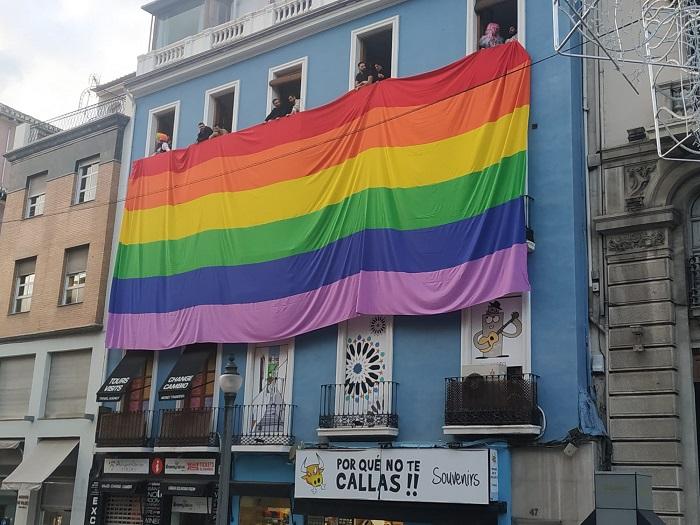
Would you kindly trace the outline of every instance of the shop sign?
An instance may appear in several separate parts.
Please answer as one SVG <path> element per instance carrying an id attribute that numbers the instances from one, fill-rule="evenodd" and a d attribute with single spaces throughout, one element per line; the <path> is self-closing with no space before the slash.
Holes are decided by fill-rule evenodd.
<path id="1" fill-rule="evenodd" d="M 209 514 L 209 510 L 211 501 L 210 498 L 204 497 L 173 496 L 172 501 L 172 512 L 196 514 Z"/>
<path id="2" fill-rule="evenodd" d="M 159 482 L 149 482 L 147 485 L 146 498 L 143 510 L 143 525 L 160 525 L 161 521 L 161 503 L 162 495 Z"/>
<path id="3" fill-rule="evenodd" d="M 165 475 L 215 475 L 216 471 L 216 464 L 215 459 L 181 458 L 165 458 Z"/>
<path id="4" fill-rule="evenodd" d="M 489 454 L 490 462 L 489 466 L 490 486 L 490 501 L 499 501 L 498 469 L 498 460 L 497 451 L 493 449 L 489 449 Z"/>
<path id="5" fill-rule="evenodd" d="M 105 458 L 104 463 L 103 472 L 106 474 L 148 474 L 149 470 L 149 462 L 148 458 Z"/>
<path id="6" fill-rule="evenodd" d="M 162 458 L 156 457 L 151 462 L 151 473 L 155 475 L 159 475 L 163 472 L 164 468 L 164 463 Z"/>
<path id="7" fill-rule="evenodd" d="M 472 504 L 489 504 L 490 478 L 489 450 L 485 449 L 454 450 L 450 449 L 367 449 L 363 450 L 299 450 L 296 455 L 295 498 L 354 499 L 390 501 Z"/>

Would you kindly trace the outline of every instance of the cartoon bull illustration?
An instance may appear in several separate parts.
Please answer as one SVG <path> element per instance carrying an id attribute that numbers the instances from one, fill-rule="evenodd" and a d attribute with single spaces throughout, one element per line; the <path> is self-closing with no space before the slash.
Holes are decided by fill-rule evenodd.
<path id="1" fill-rule="evenodd" d="M 301 467 L 302 476 L 301 477 L 306 483 L 312 487 L 311 491 L 315 494 L 320 489 L 324 489 L 325 487 L 324 477 L 323 473 L 325 469 L 325 465 L 317 452 L 316 454 L 317 462 L 309 465 L 307 463 L 308 458 L 305 458 Z"/>

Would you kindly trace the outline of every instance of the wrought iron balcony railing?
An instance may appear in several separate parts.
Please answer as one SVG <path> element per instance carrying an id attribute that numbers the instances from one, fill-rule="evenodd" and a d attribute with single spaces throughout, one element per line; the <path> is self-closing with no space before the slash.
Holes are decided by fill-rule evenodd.
<path id="1" fill-rule="evenodd" d="M 156 442 L 156 446 L 207 446 L 214 447 L 218 446 L 218 436 L 215 430 L 215 409 L 211 407 L 206 407 L 195 409 L 191 408 L 183 409 L 161 409 L 159 421 L 160 427 Z"/>
<path id="2" fill-rule="evenodd" d="M 254 404 L 234 406 L 233 423 L 233 445 L 271 445 L 290 446 L 294 444 L 294 437 L 292 427 L 294 405 L 286 404 Z"/>
<path id="3" fill-rule="evenodd" d="M 72 129 L 117 113 L 125 114 L 127 111 L 126 101 L 127 103 L 126 95 L 116 97 L 106 100 L 100 102 L 51 119 L 40 125 L 31 125 L 29 132 L 28 143 L 30 144 L 53 134 Z"/>
<path id="4" fill-rule="evenodd" d="M 700 309 L 700 255 L 693 255 L 688 260 L 688 280 L 689 302 L 690 309 Z"/>
<path id="5" fill-rule="evenodd" d="M 152 413 L 151 411 L 139 411 L 115 412 L 101 411 L 98 415 L 95 442 L 97 446 L 108 447 L 143 447 L 149 445 L 149 433 L 148 431 Z"/>
<path id="6" fill-rule="evenodd" d="M 325 429 L 346 428 L 350 429 L 373 428 L 398 428 L 397 397 L 398 382 L 389 382 L 336 384 L 322 385 L 319 427 Z"/>
<path id="7" fill-rule="evenodd" d="M 537 397 L 537 376 L 532 374 L 476 376 L 445 378 L 445 426 L 494 425 L 539 425 Z"/>

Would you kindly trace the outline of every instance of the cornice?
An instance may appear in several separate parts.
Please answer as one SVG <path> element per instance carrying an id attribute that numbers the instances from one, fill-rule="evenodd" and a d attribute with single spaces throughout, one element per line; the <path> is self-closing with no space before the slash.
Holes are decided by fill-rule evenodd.
<path id="1" fill-rule="evenodd" d="M 196 78 L 299 40 L 355 19 L 406 1 L 407 0 L 341 0 L 336 3 L 311 11 L 306 14 L 242 38 L 222 47 L 214 48 L 145 74 L 134 77 L 126 82 L 127 89 L 136 97 L 141 97 L 191 79 Z"/>

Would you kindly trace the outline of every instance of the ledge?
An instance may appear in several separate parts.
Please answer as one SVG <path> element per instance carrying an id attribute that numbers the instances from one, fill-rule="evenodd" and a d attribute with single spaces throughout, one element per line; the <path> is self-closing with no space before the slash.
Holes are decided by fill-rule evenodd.
<path id="1" fill-rule="evenodd" d="M 104 325 L 95 323 L 89 325 L 71 328 L 48 331 L 37 332 L 33 333 L 16 335 L 4 337 L 0 337 L 0 344 L 3 344 L 18 341 L 24 341 L 69 335 L 73 335 L 98 332 L 102 331 Z"/>
<path id="2" fill-rule="evenodd" d="M 679 223 L 679 218 L 678 213 L 672 205 L 642 210 L 635 212 L 628 212 L 595 217 L 593 221 L 597 232 L 604 235 L 631 231 L 642 230 L 652 227 L 671 227 Z"/>
<path id="3" fill-rule="evenodd" d="M 389 427 L 341 427 L 337 428 L 317 428 L 317 434 L 322 437 L 394 437 L 398 435 L 400 429 Z"/>
<path id="4" fill-rule="evenodd" d="M 443 426 L 443 433 L 447 435 L 477 435 L 481 436 L 490 435 L 539 435 L 541 431 L 541 426 L 535 425 L 451 425 L 449 426 Z"/>
<path id="5" fill-rule="evenodd" d="M 94 449 L 94 453 L 119 453 L 123 452 L 128 453 L 149 453 L 154 451 L 154 447 L 136 447 L 132 446 L 112 447 L 98 446 L 96 445 Z"/>
<path id="6" fill-rule="evenodd" d="M 197 446 L 155 446 L 152 450 L 155 452 L 161 453 L 174 452 L 172 453 L 189 452 L 196 452 L 219 453 L 219 447 Z"/>
<path id="7" fill-rule="evenodd" d="M 232 452 L 241 453 L 273 453 L 288 454 L 292 447 L 284 445 L 233 445 L 231 448 Z"/>

